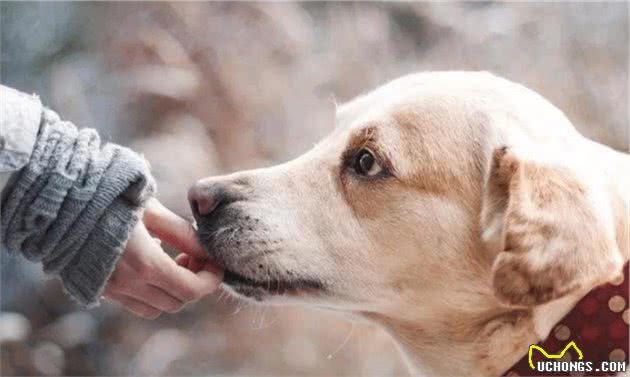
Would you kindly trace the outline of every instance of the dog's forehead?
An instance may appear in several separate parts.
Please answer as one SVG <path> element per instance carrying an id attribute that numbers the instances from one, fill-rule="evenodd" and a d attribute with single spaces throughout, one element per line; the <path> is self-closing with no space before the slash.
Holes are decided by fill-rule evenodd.
<path id="1" fill-rule="evenodd" d="M 469 168 L 467 161 L 473 160 L 482 151 L 474 150 L 475 145 L 474 140 L 480 140 L 486 137 L 479 134 L 484 127 L 471 126 L 471 122 L 486 123 L 485 106 L 489 101 L 478 101 L 479 96 L 494 92 L 493 86 L 494 76 L 484 73 L 433 73 L 407 76 L 380 87 L 339 107 L 337 113 L 337 125 L 333 139 L 338 148 L 343 148 L 343 144 L 357 135 L 364 134 L 363 129 L 370 129 L 370 133 L 390 158 L 398 176 L 430 180 L 434 177 L 442 178 L 454 175 L 466 175 Z M 433 185 L 436 190 L 439 184 L 436 178 Z M 471 91 L 477 94 L 471 96 Z"/>
<path id="2" fill-rule="evenodd" d="M 476 97 L 470 94 L 472 90 L 477 96 L 486 96 L 498 92 L 504 81 L 485 72 L 427 72 L 405 76 L 392 81 L 339 106 L 336 112 L 336 128 L 343 130 L 361 128 L 366 124 L 389 120 L 398 113 L 406 113 L 408 119 L 411 109 L 418 112 L 439 110 L 453 113 L 471 107 L 463 104 Z M 441 106 L 445 104 L 450 106 Z"/>
<path id="3" fill-rule="evenodd" d="M 438 79 L 421 74 L 401 78 L 389 83 L 338 107 L 336 114 L 336 125 L 335 134 L 349 136 L 361 134 L 363 129 L 369 128 L 375 130 L 371 134 L 375 135 L 378 140 L 390 147 L 400 147 L 420 137 L 427 141 L 437 136 L 435 130 L 439 128 L 439 133 L 448 133 L 449 129 L 457 127 L 467 115 L 471 107 L 468 101 L 469 96 L 463 95 L 471 85 L 466 85 L 466 80 L 454 81 L 451 75 L 439 75 Z M 453 90 L 444 90 L 450 86 Z"/>
<path id="4" fill-rule="evenodd" d="M 346 131 L 364 127 L 371 123 L 384 126 L 392 125 L 400 129 L 401 122 L 405 124 L 407 131 L 415 128 L 428 138 L 438 135 L 442 141 L 447 141 L 438 134 L 459 134 L 470 131 L 479 133 L 470 137 L 484 138 L 492 134 L 511 135 L 518 134 L 518 141 L 530 138 L 537 141 L 548 139 L 555 140 L 562 140 L 575 131 L 571 124 L 562 112 L 541 96 L 523 86 L 485 72 L 425 72 L 401 77 L 356 98 L 338 107 L 336 114 L 337 131 Z M 471 130 L 471 126 L 476 127 L 483 126 L 482 129 Z"/>
<path id="5" fill-rule="evenodd" d="M 394 81 L 377 88 L 350 101 L 339 106 L 336 112 L 336 127 L 341 129 L 356 128 L 370 121 L 375 121 L 384 118 L 395 107 L 414 100 L 417 96 L 414 92 L 413 88 L 419 88 L 418 81 L 411 76 L 407 76 Z"/>
<path id="6" fill-rule="evenodd" d="M 327 157 L 340 155 L 362 133 L 362 129 L 372 128 L 369 133 L 384 149 L 399 174 L 425 179 L 451 177 L 456 181 L 457 176 L 475 175 L 494 148 L 504 144 L 515 146 L 535 141 L 560 142 L 575 132 L 570 123 L 558 109 L 536 93 L 522 86 L 487 73 L 473 72 L 429 72 L 402 77 L 338 107 L 336 114 L 336 127 L 334 132 L 319 144 L 317 155 Z"/>
<path id="7" fill-rule="evenodd" d="M 472 87 L 476 91 L 482 91 L 495 90 L 499 87 L 505 85 L 506 81 L 486 72 L 463 72 L 451 71 L 449 72 L 422 72 L 400 77 L 355 98 L 348 102 L 341 105 L 337 108 L 337 121 L 339 126 L 346 126 L 359 116 L 372 111 L 377 112 L 393 106 L 414 100 L 421 96 L 438 96 L 468 92 Z"/>

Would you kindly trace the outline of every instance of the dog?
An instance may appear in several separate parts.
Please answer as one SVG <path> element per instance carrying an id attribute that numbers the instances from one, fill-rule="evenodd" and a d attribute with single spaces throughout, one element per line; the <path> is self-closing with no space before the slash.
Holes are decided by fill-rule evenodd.
<path id="1" fill-rule="evenodd" d="M 498 376 L 525 355 L 529 345 L 547 337 L 555 324 L 592 288 L 617 278 L 629 258 L 630 156 L 582 137 L 560 110 L 528 88 L 484 72 L 427 72 L 404 76 L 338 107 L 334 131 L 302 156 L 277 166 L 202 179 L 189 190 L 189 199 L 198 227 L 198 237 L 213 259 L 225 270 L 224 283 L 228 290 L 241 297 L 264 303 L 296 303 L 345 312 L 382 326 L 394 338 L 414 373 L 431 376 Z"/>

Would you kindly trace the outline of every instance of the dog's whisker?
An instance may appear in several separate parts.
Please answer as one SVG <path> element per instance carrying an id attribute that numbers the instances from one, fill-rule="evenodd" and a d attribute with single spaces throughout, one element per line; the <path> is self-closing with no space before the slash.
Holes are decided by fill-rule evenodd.
<path id="1" fill-rule="evenodd" d="M 261 310 L 261 314 L 258 320 L 259 321 L 256 321 L 256 317 L 252 319 L 252 324 L 258 324 L 252 329 L 257 330 L 261 330 L 265 328 L 264 323 L 266 314 L 269 308 L 269 306 L 264 306 L 266 307 L 261 307 L 260 312 Z M 258 316 L 258 313 L 255 313 L 255 317 L 257 316 Z"/>
<path id="2" fill-rule="evenodd" d="M 326 358 L 329 360 L 333 358 L 338 352 L 346 346 L 350 339 L 353 333 L 354 327 L 354 322 L 351 322 L 351 328 L 343 342 L 335 349 L 332 353 L 328 354 Z"/>
<path id="3" fill-rule="evenodd" d="M 245 306 L 245 301 L 243 300 L 238 300 L 237 302 L 237 306 L 235 310 L 232 314 L 233 315 L 235 315 L 239 313 L 243 307 L 244 304 Z"/>
<path id="4" fill-rule="evenodd" d="M 276 313 L 273 309 L 272 312 L 276 314 L 272 320 L 267 324 L 266 328 L 270 328 L 272 325 L 276 323 L 280 316 L 280 315 Z M 271 306 L 270 309 L 271 311 Z"/>

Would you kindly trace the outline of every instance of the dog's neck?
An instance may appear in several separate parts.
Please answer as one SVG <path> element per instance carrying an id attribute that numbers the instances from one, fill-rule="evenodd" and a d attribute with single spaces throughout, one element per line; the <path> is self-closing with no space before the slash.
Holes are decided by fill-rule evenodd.
<path id="1" fill-rule="evenodd" d="M 501 306 L 494 297 L 487 281 L 481 277 L 477 280 L 469 280 L 466 291 L 449 290 L 435 300 L 440 302 L 430 303 L 433 307 L 440 305 L 439 309 L 431 313 L 425 313 L 421 309 L 425 303 L 417 301 L 406 303 L 404 308 L 399 307 L 388 314 L 368 314 L 367 316 L 385 328 L 397 342 L 414 375 L 431 376 L 452 376 L 456 375 L 477 376 L 498 376 L 519 360 L 527 350 L 528 345 L 538 341 L 535 330 L 534 314 L 530 311 L 514 311 Z M 454 270 L 465 271 L 465 266 L 450 266 Z"/>
<path id="2" fill-rule="evenodd" d="M 396 313 L 405 313 L 405 317 L 382 314 L 372 314 L 366 315 L 383 326 L 395 338 L 415 374 L 440 376 L 455 375 L 482 376 L 499 376 L 524 356 L 530 344 L 539 342 L 547 337 L 552 329 L 575 305 L 587 292 L 579 292 L 537 307 L 532 310 L 508 310 L 495 300 L 485 280 L 481 278 L 476 281 L 470 281 L 470 289 L 465 292 L 446 292 L 441 300 L 445 302 L 443 310 L 432 318 L 424 314 L 412 315 L 423 303 L 411 302 L 405 309 L 397 308 Z M 626 262 L 630 257 L 630 156 L 592 143 L 593 151 L 601 161 L 602 170 L 606 177 L 615 222 L 617 243 Z M 476 302 L 474 311 L 464 312 L 456 304 L 462 300 Z"/>

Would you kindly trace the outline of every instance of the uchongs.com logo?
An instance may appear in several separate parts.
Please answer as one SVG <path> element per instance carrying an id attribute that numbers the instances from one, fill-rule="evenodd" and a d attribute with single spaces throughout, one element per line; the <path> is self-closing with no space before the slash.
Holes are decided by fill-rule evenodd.
<path id="1" fill-rule="evenodd" d="M 599 363 L 584 360 L 584 356 L 582 352 L 575 342 L 571 341 L 566 345 L 562 351 L 556 354 L 550 354 L 541 347 L 534 344 L 529 346 L 528 356 L 529 366 L 534 370 L 541 372 L 547 372 L 551 373 L 558 372 L 626 372 L 626 364 L 622 361 L 603 361 Z M 533 362 L 533 357 L 534 351 L 540 352 L 543 356 L 542 360 Z M 578 356 L 576 360 L 571 360 L 569 352 L 570 348 L 574 350 Z"/>

